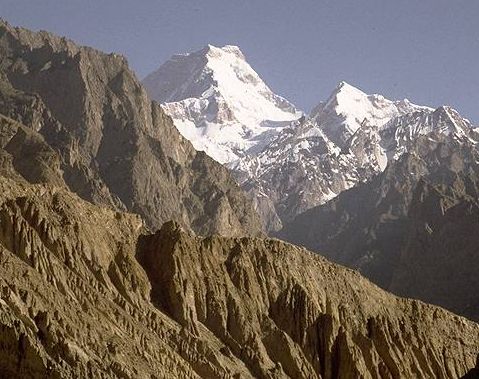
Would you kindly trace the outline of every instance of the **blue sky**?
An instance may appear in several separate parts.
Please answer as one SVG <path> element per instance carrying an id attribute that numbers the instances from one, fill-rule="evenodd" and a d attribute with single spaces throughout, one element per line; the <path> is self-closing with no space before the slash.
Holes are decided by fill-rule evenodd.
<path id="1" fill-rule="evenodd" d="M 392 99 L 407 98 L 414 102 L 432 106 L 451 105 L 479 125 L 479 0 L 336 0 L 332 1 L 236 0 L 161 1 L 145 0 L 130 1 L 120 0 L 0 0 L 0 16 L 13 24 L 37 30 L 45 29 L 108 52 L 118 52 L 125 55 L 140 78 L 156 68 L 174 53 L 197 50 L 209 43 L 216 45 L 234 44 L 240 46 L 250 63 L 274 91 L 284 96 L 307 112 L 321 100 L 326 98 L 339 81 L 344 80 L 370 93 L 380 93 Z"/>

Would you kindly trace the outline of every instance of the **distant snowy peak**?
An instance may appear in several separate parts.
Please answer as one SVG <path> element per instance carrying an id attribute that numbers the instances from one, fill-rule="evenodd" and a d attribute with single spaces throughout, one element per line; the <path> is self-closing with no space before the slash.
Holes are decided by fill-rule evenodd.
<path id="1" fill-rule="evenodd" d="M 391 101 L 380 95 L 368 95 L 358 89 L 343 82 L 336 88 L 328 99 L 313 110 L 310 117 L 285 129 L 260 153 L 242 160 L 231 166 L 243 187 L 256 196 L 257 206 L 268 230 L 278 230 L 283 222 L 289 222 L 299 213 L 330 200 L 343 191 L 360 183 L 366 182 L 386 168 L 388 164 L 398 159 L 405 153 L 417 151 L 423 140 L 447 144 L 452 140 L 474 146 L 479 139 L 471 124 L 452 108 L 445 106 L 435 109 L 413 104 L 407 100 Z"/>
<path id="2" fill-rule="evenodd" d="M 378 130 L 378 134 L 380 137 L 380 144 L 389 158 L 396 159 L 406 152 L 410 151 L 414 145 L 416 140 L 420 136 L 428 136 L 429 140 L 444 140 L 445 137 L 461 142 L 471 143 L 475 146 L 479 138 L 478 133 L 474 129 L 468 120 L 460 116 L 459 112 L 448 106 L 442 106 L 434 110 L 427 110 L 417 111 L 394 118 Z"/>
<path id="3" fill-rule="evenodd" d="M 248 150 L 261 149 L 283 128 L 303 115 L 292 104 L 285 99 L 273 93 L 248 63 L 240 49 L 229 44 L 221 48 L 209 45 L 197 52 L 174 56 L 156 71 L 146 77 L 143 82 L 152 98 L 162 103 L 164 109 L 173 119 L 178 129 L 199 150 L 204 150 L 211 156 L 222 163 L 229 163 L 245 155 Z"/>
<path id="4" fill-rule="evenodd" d="M 181 101 L 188 98 L 200 98 L 211 93 L 212 86 L 227 97 L 232 97 L 226 95 L 238 95 L 235 91 L 239 86 L 254 90 L 269 98 L 281 108 L 294 109 L 293 105 L 271 91 L 247 62 L 244 55 L 237 46 L 227 45 L 222 48 L 208 45 L 202 49 L 192 53 L 175 55 L 157 70 L 146 77 L 143 81 L 153 99 L 163 103 Z"/>
<path id="5" fill-rule="evenodd" d="M 421 110 L 432 110 L 431 108 L 420 106 L 413 104 L 406 99 L 398 101 L 391 101 L 378 94 L 369 95 L 355 87 L 343 81 L 339 83 L 326 102 L 320 104 L 314 108 L 311 114 L 311 118 L 321 127 L 332 141 L 342 147 L 346 142 L 362 125 L 367 124 L 378 126 L 382 126 L 392 119 L 401 115 Z"/>

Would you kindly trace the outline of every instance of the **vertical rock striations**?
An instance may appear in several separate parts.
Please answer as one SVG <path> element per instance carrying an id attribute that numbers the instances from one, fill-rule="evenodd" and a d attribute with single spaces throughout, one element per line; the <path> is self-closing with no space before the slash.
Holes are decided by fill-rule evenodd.
<path id="1" fill-rule="evenodd" d="M 154 235 L 147 235 L 140 218 L 93 205 L 58 187 L 22 183 L 2 176 L 0 185 L 0 375 L 12 378 L 58 378 L 81 377 L 126 378 L 134 377 L 181 378 L 236 378 L 435 377 L 440 378 L 459 377 L 473 369 L 479 352 L 479 326 L 442 309 L 416 301 L 400 299 L 381 290 L 353 271 L 337 266 L 314 254 L 277 240 L 250 238 L 198 237 L 183 231 L 177 223 L 167 223 Z"/>
<path id="2" fill-rule="evenodd" d="M 227 345 L 229 353 L 241 359 L 255 377 L 320 377 L 325 378 L 346 377 L 458 377 L 475 365 L 476 352 L 479 346 L 475 337 L 459 342 L 456 332 L 477 333 L 477 326 L 445 311 L 416 301 L 400 299 L 388 294 L 371 284 L 357 273 L 332 264 L 320 257 L 301 249 L 275 240 L 243 239 L 228 239 L 217 237 L 199 238 L 184 232 L 175 223 L 168 223 L 154 236 L 144 238 L 140 246 L 138 257 L 152 282 L 152 301 L 187 329 L 200 334 L 205 327 Z M 460 352 L 449 351 L 461 345 Z M 457 366 L 457 356 L 463 362 Z"/>

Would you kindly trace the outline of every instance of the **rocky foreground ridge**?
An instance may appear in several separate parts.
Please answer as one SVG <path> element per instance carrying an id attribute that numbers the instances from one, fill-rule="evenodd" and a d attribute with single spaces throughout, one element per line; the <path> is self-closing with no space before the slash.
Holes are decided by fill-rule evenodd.
<path id="1" fill-rule="evenodd" d="M 479 349 L 479 325 L 441 309 L 416 301 L 398 298 L 383 291 L 355 272 L 336 265 L 308 251 L 276 240 L 253 238 L 198 237 L 182 230 L 178 224 L 168 222 L 155 235 L 147 234 L 140 217 L 92 205 L 60 187 L 48 185 L 32 185 L 23 180 L 1 176 L 0 184 L 0 373 L 9 378 L 66 378 L 70 377 L 247 378 L 424 377 L 446 378 L 459 377 L 474 368 Z"/>

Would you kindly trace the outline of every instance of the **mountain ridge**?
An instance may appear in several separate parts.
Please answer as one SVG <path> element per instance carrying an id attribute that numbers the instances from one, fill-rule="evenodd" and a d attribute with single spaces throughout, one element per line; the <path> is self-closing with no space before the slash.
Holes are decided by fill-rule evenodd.
<path id="1" fill-rule="evenodd" d="M 3 23 L 0 27 L 0 112 L 41 134 L 46 142 L 59 154 L 62 176 L 67 186 L 84 198 L 95 203 L 111 206 L 117 209 L 134 211 L 142 215 L 152 229 L 157 228 L 164 222 L 172 218 L 202 234 L 220 233 L 227 234 L 261 234 L 261 227 L 253 208 L 226 169 L 201 152 L 197 152 L 187 140 L 183 138 L 159 105 L 151 101 L 124 58 L 115 54 L 105 54 L 91 48 L 78 46 L 68 40 L 45 32 L 35 33 Z"/>
<path id="2" fill-rule="evenodd" d="M 13 378 L 46 376 L 54 378 L 102 375 L 109 378 L 144 376 L 200 378 L 222 378 L 226 375 L 248 378 L 344 377 L 349 375 L 379 377 L 412 376 L 459 377 L 474 369 L 478 352 L 479 325 L 441 309 L 418 301 L 398 298 L 380 289 L 354 271 L 336 265 L 317 255 L 278 240 L 254 238 L 197 237 L 174 222 L 167 223 L 155 234 L 148 233 L 139 217 L 90 204 L 63 188 L 42 184 L 20 183 L 2 176 L 0 180 L 0 288 L 0 331 L 3 347 L 0 351 L 0 372 Z"/>
<path id="3" fill-rule="evenodd" d="M 464 135 L 472 136 L 470 123 L 449 107 L 432 108 L 413 104 L 407 99 L 391 101 L 378 94 L 369 95 L 342 80 L 327 99 L 314 107 L 309 116 L 293 119 L 269 132 L 256 133 L 250 129 L 254 146 L 246 147 L 241 132 L 237 133 L 230 123 L 234 118 L 234 106 L 213 107 L 210 115 L 207 110 L 210 104 L 214 103 L 229 91 L 227 84 L 235 81 L 231 78 L 216 86 L 213 78 L 216 70 L 204 71 L 209 61 L 208 53 L 212 55 L 216 66 L 226 67 L 233 72 L 232 77 L 251 77 L 260 82 L 259 75 L 249 66 L 239 48 L 227 46 L 233 53 L 210 45 L 200 51 L 175 57 L 164 64 L 144 81 L 152 93 L 156 86 L 167 85 L 167 92 L 179 97 L 155 96 L 167 113 L 173 117 L 175 125 L 186 138 L 193 142 L 196 148 L 202 150 L 227 166 L 233 173 L 237 181 L 248 193 L 261 217 L 264 229 L 268 232 L 275 232 L 299 214 L 313 207 L 329 201 L 344 190 L 371 179 L 374 175 L 384 170 L 391 159 L 398 159 L 407 149 L 415 135 L 433 132 L 427 125 L 438 127 L 438 121 L 429 120 L 440 116 L 444 133 L 449 133 L 449 129 Z M 176 59 L 184 60 L 185 67 L 194 67 L 189 61 L 193 58 L 201 60 L 200 69 L 186 70 L 190 77 L 183 85 L 181 79 L 169 90 L 169 78 L 178 66 Z M 227 97 L 242 104 L 243 95 L 232 91 Z M 239 59 L 245 66 L 231 64 L 230 54 Z M 415 129 L 407 133 L 407 125 L 401 123 L 415 123 Z M 204 81 L 208 75 L 214 75 L 208 80 Z M 256 125 L 261 121 L 256 120 L 252 123 Z M 185 71 L 183 65 L 178 70 Z"/>
<path id="4" fill-rule="evenodd" d="M 318 110 L 320 117 L 316 116 L 311 117 L 282 131 L 262 152 L 230 165 L 238 181 L 252 196 L 256 201 L 266 229 L 272 232 L 279 230 L 282 224 L 290 222 L 298 215 L 311 208 L 328 202 L 343 191 L 361 183 L 369 181 L 373 176 L 383 171 L 389 163 L 399 158 L 410 149 L 418 135 L 433 134 L 438 131 L 445 134 L 453 133 L 459 140 L 467 139 L 474 143 L 479 140 L 477 132 L 473 129 L 471 124 L 450 107 L 440 107 L 435 110 L 431 108 L 414 106 L 408 103 L 406 109 L 412 108 L 412 112 L 402 114 L 396 112 L 398 104 L 382 98 L 381 102 L 398 114 L 390 119 L 383 114 L 379 123 L 374 123 L 374 119 L 364 118 L 353 134 L 341 126 L 346 117 L 334 107 Z M 339 145 L 332 140 L 327 127 L 335 123 L 321 124 L 326 119 L 338 121 L 340 127 L 335 129 L 343 137 L 333 136 L 344 142 Z M 355 118 L 357 127 L 359 118 Z"/>

